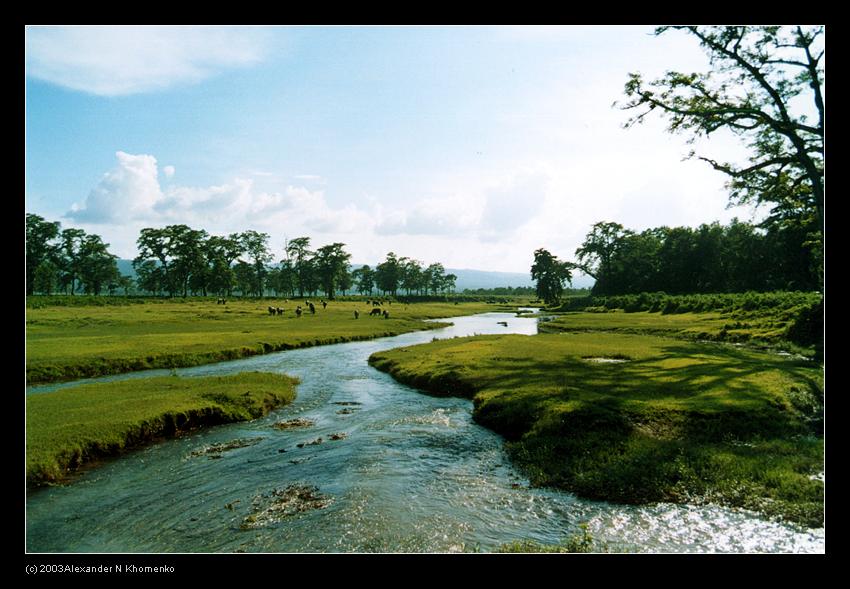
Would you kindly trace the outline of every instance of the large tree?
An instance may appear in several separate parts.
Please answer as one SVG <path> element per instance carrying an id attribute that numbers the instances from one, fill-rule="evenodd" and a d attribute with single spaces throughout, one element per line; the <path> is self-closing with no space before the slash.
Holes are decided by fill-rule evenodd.
<path id="1" fill-rule="evenodd" d="M 666 26 L 657 28 L 654 34 L 661 35 L 673 30 L 684 32 L 696 38 L 710 59 L 711 71 L 700 73 L 669 72 L 662 78 L 647 83 L 639 73 L 632 73 L 624 88 L 628 101 L 621 107 L 637 112 L 625 123 L 626 128 L 639 123 L 651 112 L 660 113 L 668 122 L 669 131 L 689 134 L 690 142 L 719 130 L 727 130 L 740 138 L 749 149 L 749 161 L 744 164 L 724 162 L 705 156 L 698 157 L 728 176 L 732 202 L 736 204 L 751 202 L 769 204 L 775 217 L 791 216 L 809 227 L 814 242 L 822 241 L 824 206 L 823 166 L 824 162 L 824 28 L 819 26 Z"/>
<path id="2" fill-rule="evenodd" d="M 349 288 L 350 281 L 345 280 L 348 274 L 349 262 L 351 255 L 344 250 L 345 244 L 341 243 L 334 243 L 319 248 L 316 254 L 315 262 L 322 288 L 329 299 L 334 299 L 334 294 L 337 289 L 342 290 L 341 286 L 345 283 L 346 288 Z"/>
<path id="3" fill-rule="evenodd" d="M 309 249 L 310 237 L 298 237 L 287 242 L 285 246 L 286 261 L 290 264 L 294 271 L 297 278 L 299 296 L 304 297 L 307 287 L 314 282 L 313 278 L 310 274 L 313 268 L 310 261 L 314 254 Z"/>
<path id="4" fill-rule="evenodd" d="M 268 234 L 250 230 L 240 233 L 239 240 L 245 253 L 251 260 L 251 264 L 254 274 L 252 291 L 259 297 L 263 295 L 266 270 L 265 264 L 272 259 L 271 254 L 268 249 L 268 241 L 270 237 Z"/>
<path id="5" fill-rule="evenodd" d="M 545 301 L 549 305 L 559 302 L 564 289 L 564 282 L 571 282 L 571 264 L 561 261 L 546 250 L 541 248 L 534 252 L 534 262 L 531 268 L 531 278 L 537 282 L 536 289 L 537 296 Z"/>
<path id="6" fill-rule="evenodd" d="M 50 283 L 49 289 L 53 285 L 56 270 L 57 254 L 57 244 L 53 241 L 59 236 L 60 226 L 59 222 L 49 222 L 40 216 L 27 212 L 26 217 L 25 249 L 26 261 L 26 295 L 33 294 L 37 270 L 44 265 L 39 274 L 39 281 L 43 286 L 46 280 Z"/>
<path id="7" fill-rule="evenodd" d="M 375 275 L 370 266 L 366 265 L 352 271 L 352 276 L 355 280 L 357 285 L 357 289 L 360 294 L 367 294 L 371 295 L 374 287 L 374 281 Z"/>

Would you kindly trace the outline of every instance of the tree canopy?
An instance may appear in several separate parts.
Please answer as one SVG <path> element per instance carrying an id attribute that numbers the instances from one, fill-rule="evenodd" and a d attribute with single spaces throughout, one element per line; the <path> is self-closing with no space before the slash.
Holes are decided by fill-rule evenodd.
<path id="1" fill-rule="evenodd" d="M 671 71 L 661 78 L 647 83 L 639 73 L 631 73 L 625 87 L 626 102 L 619 106 L 636 113 L 624 124 L 627 128 L 641 122 L 652 112 L 668 120 L 668 131 L 688 134 L 690 143 L 720 130 L 731 132 L 748 147 L 749 161 L 744 164 L 722 161 L 690 151 L 689 157 L 697 157 L 728 176 L 731 204 L 756 203 L 770 205 L 771 222 L 802 227 L 809 233 L 808 247 L 817 254 L 822 247 L 824 220 L 824 26 L 664 26 L 655 30 L 656 36 L 679 30 L 694 37 L 709 56 L 711 70 L 706 72 L 686 73 Z"/>

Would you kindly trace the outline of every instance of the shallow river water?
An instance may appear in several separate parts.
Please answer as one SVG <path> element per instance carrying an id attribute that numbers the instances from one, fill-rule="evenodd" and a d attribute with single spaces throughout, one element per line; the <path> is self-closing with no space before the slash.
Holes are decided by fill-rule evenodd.
<path id="1" fill-rule="evenodd" d="M 524 538 L 554 544 L 578 532 L 581 523 L 612 552 L 824 552 L 824 530 L 804 530 L 766 520 L 748 512 L 717 507 L 695 507 L 664 504 L 637 507 L 582 500 L 567 492 L 529 488 L 527 480 L 510 464 L 498 435 L 472 422 L 470 400 L 425 396 L 367 365 L 368 356 L 377 351 L 449 337 L 493 333 L 536 334 L 538 319 L 505 313 L 490 313 L 450 319 L 453 327 L 368 341 L 295 350 L 177 371 L 182 375 L 205 375 L 257 370 L 290 374 L 301 378 L 295 402 L 259 420 L 215 427 L 148 447 L 83 473 L 73 484 L 39 490 L 27 498 L 27 551 L 34 552 L 426 552 L 494 551 L 501 544 Z M 321 507 L 244 525 L 267 505 L 272 493 L 294 485 L 309 487 L 322 498 Z M 307 418 L 314 426 L 281 430 L 271 427 L 276 421 Z M 202 453 L 212 445 L 238 440 L 247 445 L 218 453 Z M 166 373 L 162 371 L 93 379 L 103 381 Z M 67 384 L 30 388 L 29 394 L 51 391 Z"/>

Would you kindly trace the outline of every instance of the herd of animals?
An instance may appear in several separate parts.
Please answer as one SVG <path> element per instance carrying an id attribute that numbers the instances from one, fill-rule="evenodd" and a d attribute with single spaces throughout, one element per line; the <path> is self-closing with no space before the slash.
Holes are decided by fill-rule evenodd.
<path id="1" fill-rule="evenodd" d="M 367 300 L 366 304 L 372 307 L 369 316 L 379 316 L 389 320 L 389 311 L 383 308 L 384 303 L 391 305 L 393 301 L 382 299 L 377 299 L 373 300 Z M 316 305 L 309 300 L 305 300 L 303 309 L 301 305 L 297 305 L 294 311 L 296 317 L 300 317 L 304 313 L 306 308 L 312 314 L 316 314 Z M 268 306 L 268 314 L 272 316 L 280 316 L 284 315 L 285 309 L 282 307 Z M 226 305 L 228 300 L 224 298 L 218 298 L 216 304 Z M 320 300 L 319 304 L 321 304 L 323 309 L 327 308 L 328 304 L 325 300 Z M 360 312 L 354 309 L 354 318 L 359 320 Z"/>

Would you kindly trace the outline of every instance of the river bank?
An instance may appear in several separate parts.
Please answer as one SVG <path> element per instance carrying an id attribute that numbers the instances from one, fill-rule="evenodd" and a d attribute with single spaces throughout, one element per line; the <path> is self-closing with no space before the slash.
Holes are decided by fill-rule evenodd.
<path id="1" fill-rule="evenodd" d="M 587 498 L 635 504 L 663 501 L 698 504 L 711 502 L 750 509 L 813 528 L 823 525 L 823 483 L 814 477 L 823 470 L 822 408 L 823 372 L 809 362 L 737 348 L 642 335 L 570 332 L 526 337 L 507 335 L 456 339 L 385 351 L 369 357 L 370 364 L 406 384 L 439 395 L 462 396 L 474 400 L 474 420 L 507 438 L 508 452 L 534 484 L 560 487 Z"/>
<path id="2" fill-rule="evenodd" d="M 426 320 L 492 310 L 494 306 L 483 303 L 386 303 L 378 309 L 387 311 L 387 317 L 368 315 L 374 307 L 362 301 L 331 301 L 326 308 L 314 300 L 315 313 L 311 313 L 304 301 L 230 301 L 225 306 L 209 300 L 179 302 L 151 300 L 142 304 L 86 307 L 51 306 L 27 309 L 26 324 L 26 375 L 28 385 L 57 382 L 151 369 L 195 366 L 293 349 L 386 337 L 419 330 L 437 329 L 444 325 Z M 269 307 L 284 309 L 281 314 L 270 314 Z M 300 317 L 294 312 L 299 304 L 304 309 Z"/>
<path id="3" fill-rule="evenodd" d="M 202 378 L 158 377 L 110 383 L 95 383 L 66 388 L 55 392 L 28 396 L 26 400 L 26 457 L 27 483 L 32 487 L 61 482 L 79 468 L 102 459 L 114 457 L 155 440 L 179 436 L 201 427 L 255 419 L 291 402 L 295 397 L 296 379 L 281 375 L 254 372 Z"/>

